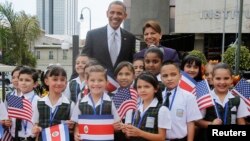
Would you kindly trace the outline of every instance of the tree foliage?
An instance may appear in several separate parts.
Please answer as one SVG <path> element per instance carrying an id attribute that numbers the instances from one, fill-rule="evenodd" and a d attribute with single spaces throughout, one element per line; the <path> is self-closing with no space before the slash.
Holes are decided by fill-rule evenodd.
<path id="1" fill-rule="evenodd" d="M 242 70 L 250 70 L 250 53 L 248 49 L 244 46 L 241 46 L 240 53 L 240 60 L 239 69 Z M 224 59 L 224 62 L 228 64 L 233 68 L 235 68 L 235 60 L 236 46 L 232 45 L 229 45 L 229 46 L 223 55 Z"/>
<path id="2" fill-rule="evenodd" d="M 17 13 L 13 11 L 12 4 L 7 2 L 3 4 L 0 4 L 0 31 L 2 38 L 0 38 L 2 47 L 6 47 L 5 42 L 7 39 L 7 48 L 5 48 L 4 56 L 4 60 L 3 60 L 5 64 L 16 65 L 27 65 L 35 67 L 36 63 L 36 59 L 32 54 L 32 53 L 29 48 L 29 44 L 36 39 L 41 35 L 41 32 L 37 18 L 34 16 L 28 15 L 23 11 Z"/>

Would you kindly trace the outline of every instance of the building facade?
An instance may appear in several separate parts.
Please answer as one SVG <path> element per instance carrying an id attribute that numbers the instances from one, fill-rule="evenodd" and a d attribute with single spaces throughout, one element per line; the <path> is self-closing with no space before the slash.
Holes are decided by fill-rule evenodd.
<path id="1" fill-rule="evenodd" d="M 159 21 L 163 30 L 162 35 L 161 44 L 168 47 L 176 49 L 179 53 L 181 58 L 183 53 L 196 49 L 202 51 L 206 55 L 207 59 L 220 60 L 222 51 L 222 39 L 223 29 L 225 32 L 225 45 L 224 50 L 237 39 L 239 15 L 239 0 L 228 1 L 222 0 L 168 0 L 170 1 L 162 0 L 123 0 L 128 6 L 129 17 L 125 23 L 128 30 L 137 36 L 140 41 L 141 48 L 145 47 L 142 34 L 142 28 L 145 21 L 150 19 Z M 242 32 L 242 44 L 248 47 L 250 46 L 250 7 L 250 0 L 245 0 L 243 5 L 244 13 L 243 11 Z M 225 18 L 224 17 L 224 9 L 226 5 Z M 224 23 L 225 20 L 225 27 Z"/>

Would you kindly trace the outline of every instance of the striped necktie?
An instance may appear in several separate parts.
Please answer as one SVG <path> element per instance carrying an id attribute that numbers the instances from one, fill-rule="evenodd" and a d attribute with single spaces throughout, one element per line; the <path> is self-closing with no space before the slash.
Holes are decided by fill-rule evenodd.
<path id="1" fill-rule="evenodd" d="M 110 51 L 109 49 L 111 59 L 113 66 L 115 65 L 118 55 L 118 51 L 117 38 L 118 36 L 116 32 L 114 31 L 111 35 L 110 49 L 109 47 Z"/>

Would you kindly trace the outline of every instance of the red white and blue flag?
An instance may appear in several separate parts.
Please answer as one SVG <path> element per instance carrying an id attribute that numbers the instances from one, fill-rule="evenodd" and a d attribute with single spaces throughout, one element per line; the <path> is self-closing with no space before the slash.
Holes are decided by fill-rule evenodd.
<path id="1" fill-rule="evenodd" d="M 185 72 L 183 71 L 181 71 L 182 77 L 181 75 L 181 79 L 179 83 L 179 87 L 195 95 L 196 92 L 195 87 L 197 82 Z"/>
<path id="2" fill-rule="evenodd" d="M 4 129 L 4 132 L 1 139 L 3 141 L 13 141 L 12 136 L 9 130 L 10 129 Z"/>
<path id="3" fill-rule="evenodd" d="M 109 74 L 108 76 L 108 81 L 107 88 L 106 88 L 108 92 L 112 92 L 118 88 L 119 86 L 119 85 L 115 79 L 113 79 Z"/>
<path id="4" fill-rule="evenodd" d="M 213 104 L 213 100 L 210 93 L 210 89 L 208 85 L 207 80 L 203 80 L 199 82 L 196 85 L 196 98 L 198 105 L 198 106 L 200 110 L 205 109 L 208 107 L 215 105 Z"/>
<path id="5" fill-rule="evenodd" d="M 42 140 L 45 141 L 70 141 L 69 136 L 69 130 L 67 124 L 60 124 L 56 125 L 43 129 L 42 134 Z"/>
<path id="6" fill-rule="evenodd" d="M 20 97 L 12 95 L 10 95 L 7 100 L 8 106 L 8 115 L 10 118 L 14 118 L 26 120 L 32 123 L 31 121 L 32 115 L 32 107 L 31 102 L 27 99 L 23 98 L 25 97 Z"/>
<path id="7" fill-rule="evenodd" d="M 134 110 L 138 109 L 137 108 L 137 93 L 135 89 L 131 88 L 118 88 L 118 90 L 116 94 L 114 95 L 112 99 L 114 103 L 118 113 L 121 119 L 125 116 L 127 111 L 131 109 Z"/>
<path id="8" fill-rule="evenodd" d="M 248 108 L 249 113 L 250 111 L 250 83 L 246 81 L 246 80 L 242 78 L 237 84 L 232 91 L 233 93 L 239 95 L 245 102 Z"/>
<path id="9" fill-rule="evenodd" d="M 78 126 L 80 137 L 82 140 L 95 141 L 113 141 L 114 139 L 114 129 L 113 125 L 114 121 L 113 115 L 79 115 Z"/>

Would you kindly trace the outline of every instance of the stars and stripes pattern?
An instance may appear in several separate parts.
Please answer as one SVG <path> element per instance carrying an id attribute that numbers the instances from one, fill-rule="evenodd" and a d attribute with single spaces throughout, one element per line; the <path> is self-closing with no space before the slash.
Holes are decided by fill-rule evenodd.
<path id="1" fill-rule="evenodd" d="M 31 122 L 32 114 L 32 107 L 31 102 L 27 99 L 21 97 L 13 96 L 15 95 L 10 95 L 7 100 L 8 106 L 8 115 L 10 118 L 14 118 L 26 120 L 30 122 Z"/>
<path id="2" fill-rule="evenodd" d="M 195 95 L 196 93 L 196 88 L 195 90 L 196 84 L 197 82 L 186 73 L 187 72 L 181 71 L 182 76 L 181 77 L 181 81 L 180 79 L 179 86 L 180 88 L 185 90 Z"/>
<path id="3" fill-rule="evenodd" d="M 123 118 L 128 110 L 132 109 L 135 110 L 137 106 L 137 94 L 136 90 L 135 90 L 132 88 L 119 88 L 116 94 L 114 95 L 113 100 L 116 108 L 121 119 L 122 118 Z"/>
<path id="4" fill-rule="evenodd" d="M 12 136 L 9 130 L 10 129 L 4 129 L 4 131 L 3 135 L 1 139 L 3 141 L 13 141 Z"/>
<path id="5" fill-rule="evenodd" d="M 206 109 L 208 107 L 213 106 L 213 102 L 212 98 L 210 94 L 210 90 L 208 85 L 207 80 L 203 80 L 199 82 L 196 85 L 196 97 L 198 106 L 200 110 Z"/>
<path id="6" fill-rule="evenodd" d="M 250 111 L 250 83 L 246 81 L 246 80 L 242 78 L 237 84 L 232 91 L 233 93 L 239 95 L 245 102 L 248 108 L 249 113 Z"/>

